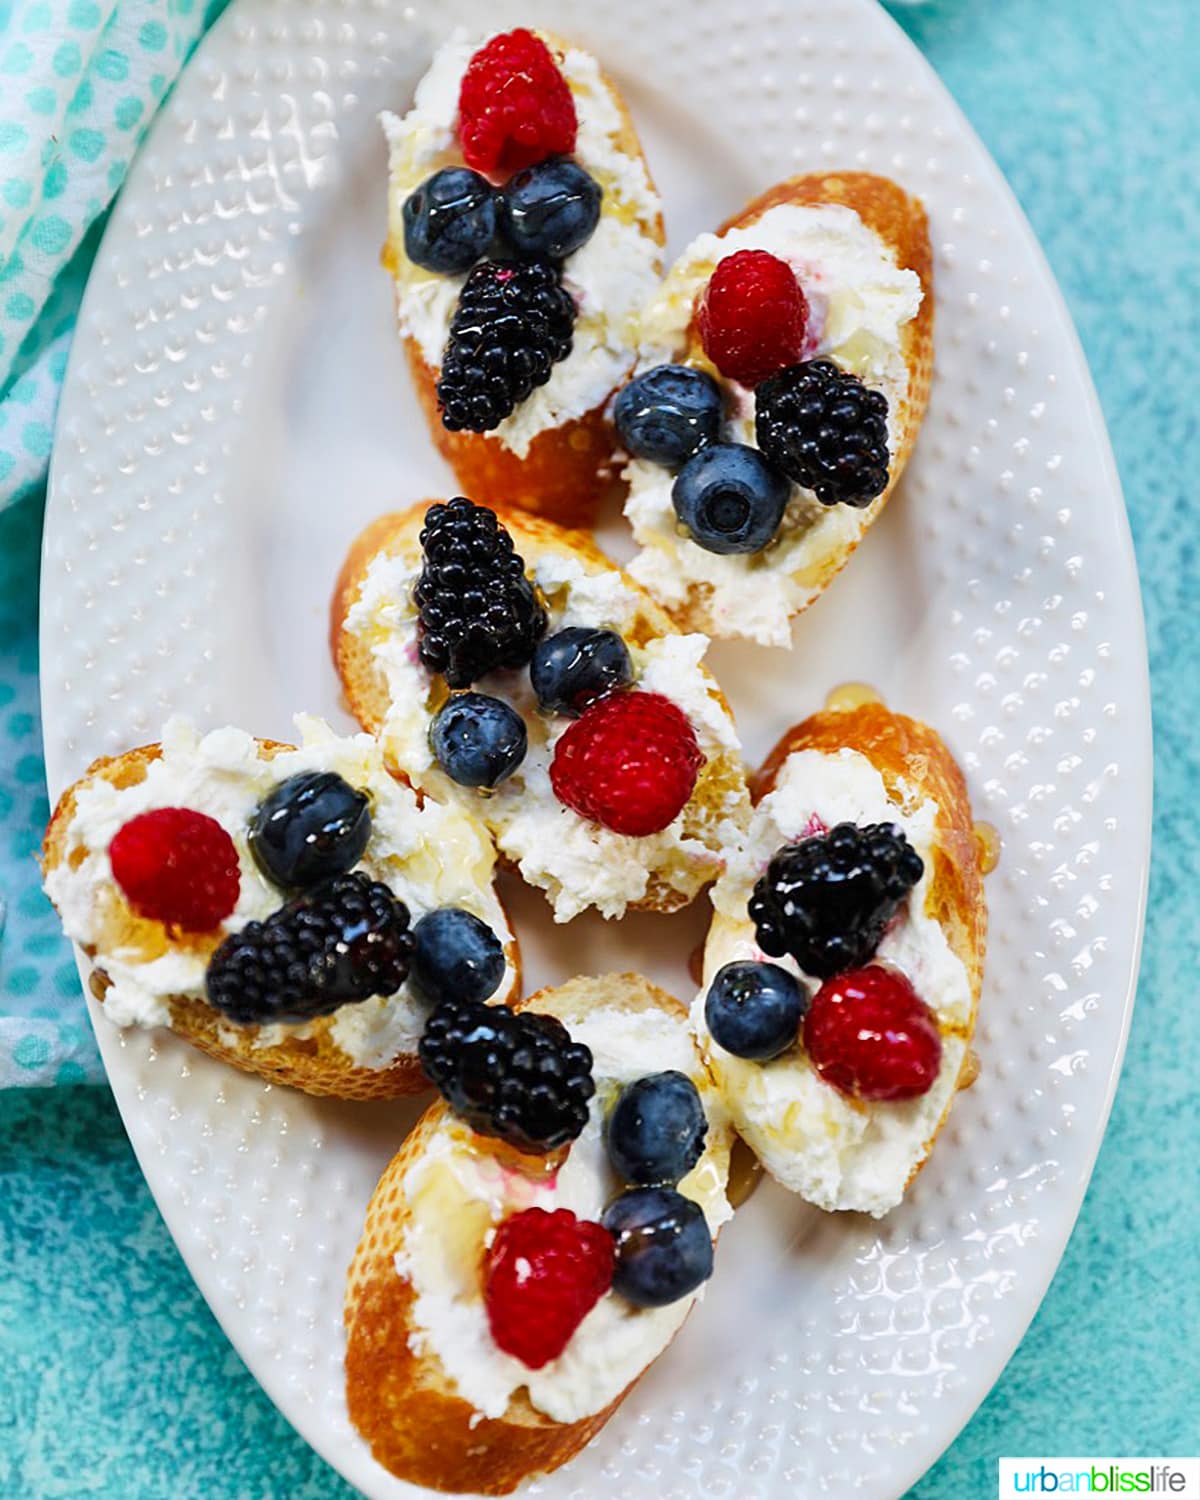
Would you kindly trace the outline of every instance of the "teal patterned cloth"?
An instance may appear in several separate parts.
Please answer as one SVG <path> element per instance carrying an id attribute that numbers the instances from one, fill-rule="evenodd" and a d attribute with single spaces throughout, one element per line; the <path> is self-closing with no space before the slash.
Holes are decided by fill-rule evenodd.
<path id="1" fill-rule="evenodd" d="M 40 506 L 30 499 L 0 514 L 0 897 L 6 914 L 0 944 L 0 1088 L 96 1081 L 101 1077 L 94 1039 L 85 1014 L 76 966 L 51 906 L 40 889 L 36 855 L 49 813 L 38 731 L 37 588 L 40 535 Z"/>
<path id="2" fill-rule="evenodd" d="M 195 0 L 0 0 L 0 506 L 40 484 L 46 474 L 55 414 L 78 304 L 98 239 L 100 221 L 120 185 L 145 130 L 197 39 L 220 7 Z"/>
<path id="3" fill-rule="evenodd" d="M 1195 146 L 1200 137 L 1200 6 L 1190 0 L 934 0 L 894 11 L 961 102 L 1029 213 L 1077 322 L 1106 411 L 1129 506 L 1144 588 L 1153 683 L 1157 756 L 1154 865 L 1139 1000 L 1117 1102 L 1079 1223 L 1043 1307 L 991 1396 L 908 1500 L 980 1500 L 996 1493 L 996 1458 L 1028 1454 L 1176 1454 L 1198 1451 L 1195 1393 L 1200 1389 L 1200 1201 L 1194 1151 L 1200 1135 L 1200 1006 L 1195 1005 L 1195 934 L 1200 928 L 1200 824 L 1195 817 L 1200 681 L 1196 390 L 1200 388 L 1200 199 L 1195 190 Z M 27 1499 L 352 1500 L 352 1493 L 289 1429 L 239 1363 L 192 1285 L 145 1188 L 106 1089 L 0 1090 L 0 1496 Z M 28 1082 L 70 1082 L 94 1067 L 76 986 L 30 858 L 45 814 L 37 730 L 35 590 L 39 505 L 32 498 L 0 517 L 0 883 L 8 908 L 8 930 L 0 946 L 0 1017 L 21 1013 L 49 1031 L 23 1030 L 20 1073 Z"/>
<path id="4" fill-rule="evenodd" d="M 0 954 L 0 1087 L 70 1083 L 102 1076 L 73 964 L 38 884 L 33 858 L 47 814 L 36 726 L 37 682 L 36 607 L 41 491 L 46 475 L 55 414 L 77 310 L 107 210 L 147 126 L 197 40 L 225 2 L 195 0 L 0 0 L 0 513 L 23 496 L 27 503 L 0 517 L 0 926 L 7 926 Z"/>

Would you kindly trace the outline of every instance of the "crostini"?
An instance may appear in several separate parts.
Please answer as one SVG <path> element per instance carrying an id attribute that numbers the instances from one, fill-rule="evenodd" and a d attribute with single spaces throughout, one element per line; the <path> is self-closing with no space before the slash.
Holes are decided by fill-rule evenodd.
<path id="1" fill-rule="evenodd" d="M 183 719 L 168 723 L 161 742 L 98 761 L 60 799 L 43 844 L 45 888 L 70 936 L 91 961 L 90 988 L 109 1020 L 120 1026 L 168 1027 L 209 1054 L 248 1072 L 312 1093 L 358 1099 L 392 1097 L 425 1088 L 416 1048 L 431 1007 L 450 993 L 508 1002 L 519 992 L 518 947 L 493 886 L 494 849 L 486 830 L 462 807 L 417 794 L 387 769 L 370 736 L 338 737 L 321 721 L 301 716 L 299 748 L 225 728 L 201 736 Z"/>
<path id="2" fill-rule="evenodd" d="M 704 954 L 703 988 L 692 1009 L 693 1025 L 738 1131 L 777 1181 L 823 1209 L 883 1214 L 895 1206 L 928 1155 L 958 1090 L 973 1079 L 975 1062 L 970 1049 L 982 979 L 987 923 L 981 856 L 962 773 L 935 731 L 874 701 L 818 713 L 786 733 L 753 784 L 756 806 L 748 843 L 713 891 L 714 916 Z"/>
<path id="3" fill-rule="evenodd" d="M 548 34 L 519 29 L 473 40 L 459 30 L 438 50 L 407 114 L 381 117 L 389 148 L 388 235 L 384 259 L 394 281 L 398 321 L 417 391 L 434 439 L 467 493 L 486 502 L 515 503 L 567 523 L 584 524 L 615 477 L 613 431 L 605 408 L 634 365 L 636 311 L 658 282 L 664 238 L 661 206 L 630 117 L 618 91 L 591 55 Z"/>
<path id="4" fill-rule="evenodd" d="M 736 729 L 727 703 L 702 662 L 708 638 L 675 632 L 667 615 L 584 536 L 517 510 L 484 508 L 460 497 L 380 518 L 355 541 L 345 562 L 332 604 L 332 652 L 351 710 L 416 784 L 465 801 L 490 827 L 503 857 L 546 894 L 560 922 L 590 907 L 614 919 L 630 908 L 670 911 L 687 904 L 718 874 L 749 820 L 749 804 Z"/>
<path id="5" fill-rule="evenodd" d="M 929 396 L 933 326 L 932 257 L 925 212 L 920 202 L 889 180 L 859 171 L 799 176 L 767 190 L 714 234 L 701 235 L 681 255 L 643 311 L 640 322 L 638 373 L 614 404 L 618 433 L 630 457 L 625 512 L 640 550 L 628 568 L 685 629 L 787 646 L 791 619 L 810 605 L 840 570 L 890 497 L 911 453 Z"/>
<path id="6" fill-rule="evenodd" d="M 520 1003 L 516 1014 L 451 1005 L 438 1009 L 423 1050 L 428 1070 L 446 1096 L 424 1114 L 379 1182 L 348 1277 L 345 1302 L 347 1398 L 352 1420 L 381 1464 L 403 1479 L 440 1490 L 499 1495 L 566 1462 L 589 1440 L 678 1331 L 713 1268 L 712 1241 L 732 1213 L 726 1193 L 731 1133 L 726 1115 L 688 1029 L 685 1006 L 635 974 L 578 979 Z M 532 1098 L 543 1078 L 552 1080 L 550 1100 Z M 486 1070 L 473 1065 L 474 1053 L 491 1058 Z"/>

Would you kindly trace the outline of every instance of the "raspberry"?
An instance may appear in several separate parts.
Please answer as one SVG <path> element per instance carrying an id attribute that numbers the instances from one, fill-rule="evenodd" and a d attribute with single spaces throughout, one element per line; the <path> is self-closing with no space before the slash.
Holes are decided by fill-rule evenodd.
<path id="1" fill-rule="evenodd" d="M 915 1099 L 929 1091 L 937 1076 L 943 1047 L 934 1014 L 901 973 L 878 965 L 848 971 L 824 983 L 814 997 L 803 1023 L 803 1041 L 811 1062 L 823 1080 L 847 1095 L 867 1102 Z"/>
<path id="2" fill-rule="evenodd" d="M 495 1344 L 533 1370 L 558 1357 L 583 1319 L 613 1282 L 614 1243 L 611 1235 L 598 1223 L 578 1219 L 570 1210 L 530 1208 L 503 1221 L 484 1259 L 485 1305 Z"/>
<path id="3" fill-rule="evenodd" d="M 623 835 L 642 836 L 658 833 L 671 824 L 690 799 L 704 759 L 689 720 L 675 704 L 658 694 L 643 692 L 614 693 L 594 701 L 558 740 L 550 770 L 551 784 L 560 801 L 583 817 Z"/>
<path id="4" fill-rule="evenodd" d="M 577 118 L 571 91 L 546 45 L 528 29 L 521 28 L 495 36 L 474 54 L 463 76 L 459 98 L 459 136 L 466 165 L 480 172 L 505 175 L 535 164 L 554 154 L 570 154 L 576 146 Z"/>
<path id="5" fill-rule="evenodd" d="M 783 261 L 763 250 L 741 250 L 723 259 L 718 264 L 701 299 L 696 317 L 704 350 L 723 375 L 751 388 L 802 357 L 809 313 L 807 301 L 792 269 Z"/>
<path id="6" fill-rule="evenodd" d="M 239 860 L 233 841 L 221 824 L 207 815 L 186 808 L 168 807 L 141 813 L 123 825 L 112 840 L 109 851 L 113 877 L 128 902 L 139 915 L 186 931 L 210 931 L 233 912 L 239 898 L 240 880 Z"/>

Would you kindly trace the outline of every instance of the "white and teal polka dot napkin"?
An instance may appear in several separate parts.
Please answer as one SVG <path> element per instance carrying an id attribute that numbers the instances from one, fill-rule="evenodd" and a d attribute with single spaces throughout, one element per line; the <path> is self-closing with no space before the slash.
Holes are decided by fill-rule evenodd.
<path id="1" fill-rule="evenodd" d="M 67 1084 L 101 1076 L 73 958 L 41 888 L 36 856 L 48 814 L 37 712 L 37 590 L 41 486 L 45 478 L 57 406 L 78 306 L 107 212 L 146 129 L 198 39 L 227 0 L 0 0 L 0 979 L 0 1087 Z"/>
<path id="2" fill-rule="evenodd" d="M 193 47 L 226 0 L 33 0 L 0 0 L 0 507 L 38 485 L 45 476 L 71 332 L 104 217 L 148 125 Z"/>

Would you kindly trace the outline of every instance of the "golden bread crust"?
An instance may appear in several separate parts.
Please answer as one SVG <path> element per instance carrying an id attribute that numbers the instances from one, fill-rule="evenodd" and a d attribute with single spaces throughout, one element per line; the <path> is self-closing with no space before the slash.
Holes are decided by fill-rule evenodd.
<path id="1" fill-rule="evenodd" d="M 968 972 L 972 1007 L 966 1024 L 952 1028 L 968 1044 L 959 1078 L 959 1089 L 973 1082 L 978 1063 L 969 1047 L 977 1017 L 986 948 L 987 916 L 980 852 L 964 776 L 942 738 L 929 725 L 894 712 L 881 703 L 868 703 L 845 709 L 830 709 L 813 715 L 785 733 L 751 782 L 751 793 L 756 804 L 774 788 L 781 767 L 792 753 L 810 748 L 828 754 L 847 748 L 862 754 L 878 770 L 890 794 L 903 782 L 921 800 L 932 799 L 937 807 L 932 875 L 925 910 L 941 924 L 950 947 Z M 908 1179 L 912 1183 L 946 1120 L 954 1095 L 924 1146 L 921 1158 Z"/>
<path id="2" fill-rule="evenodd" d="M 331 651 L 349 709 L 364 728 L 378 736 L 387 718 L 390 701 L 385 677 L 367 646 L 347 629 L 346 621 L 361 592 L 370 564 L 377 555 L 406 556 L 415 562 L 420 556 L 420 530 L 432 500 L 376 519 L 353 541 L 338 577 L 331 604 L 330 633 Z M 511 534 L 517 551 L 532 566 L 538 555 L 552 552 L 572 556 L 585 564 L 620 571 L 586 533 L 512 507 L 494 506 L 497 516 Z M 729 752 L 706 762 L 692 800 L 698 818 L 716 814 L 730 796 L 740 793 L 744 778 L 740 757 Z M 676 631 L 669 615 L 633 580 L 621 573 L 623 584 L 638 601 L 637 618 L 625 638 L 635 646 Z M 652 873 L 647 894 L 630 909 L 670 912 L 687 905 L 693 899 Z M 732 710 L 714 677 L 703 668 L 709 691 L 732 719 Z"/>
<path id="3" fill-rule="evenodd" d="M 404 346 L 415 388 L 435 446 L 452 468 L 462 492 L 478 502 L 494 506 L 518 506 L 534 514 L 549 517 L 571 527 L 590 524 L 602 500 L 616 486 L 615 432 L 605 412 L 612 394 L 585 415 L 537 434 L 523 458 L 490 434 L 447 430 L 442 423 L 436 390 L 438 371 L 426 361 L 414 339 L 404 338 Z"/>
<path id="4" fill-rule="evenodd" d="M 918 274 L 923 292 L 920 310 L 901 333 L 901 351 L 910 375 L 907 396 L 895 418 L 900 444 L 891 456 L 887 489 L 869 507 L 866 531 L 879 516 L 900 479 L 911 455 L 928 403 L 932 372 L 934 311 L 933 260 L 927 217 L 923 204 L 890 179 L 863 171 L 802 174 L 770 187 L 720 227 L 718 233 L 749 226 L 780 204 L 841 204 L 854 210 L 894 253 L 897 264 Z M 861 536 L 821 556 L 794 575 L 798 584 L 813 592 L 813 601 L 845 566 L 860 543 Z M 681 604 L 670 609 L 680 628 L 721 635 L 710 609 L 711 586 L 698 581 Z M 703 359 L 698 330 L 692 325 L 690 355 Z"/>
<path id="5" fill-rule="evenodd" d="M 409 1344 L 415 1295 L 411 1283 L 397 1272 L 394 1260 L 408 1217 L 402 1185 L 406 1172 L 422 1156 L 451 1113 L 439 1099 L 422 1116 L 383 1175 L 368 1207 L 364 1232 L 348 1272 L 345 1304 L 347 1403 L 351 1418 L 379 1463 L 403 1480 L 448 1492 L 507 1494 L 531 1476 L 556 1469 L 573 1457 L 608 1420 L 636 1381 L 603 1410 L 573 1423 L 558 1423 L 533 1407 L 522 1388 L 499 1419 L 483 1418 L 455 1392 L 435 1355 L 415 1353 Z M 571 1016 L 598 1004 L 618 1004 L 624 1009 L 667 1009 L 683 1023 L 687 1012 L 680 1002 L 636 974 L 574 980 L 558 989 L 542 991 L 517 1005 L 553 1014 L 569 1024 Z M 486 1138 L 478 1137 L 480 1151 L 493 1149 Z"/>
<path id="6" fill-rule="evenodd" d="M 310 1023 L 310 1037 L 288 1036 L 267 1046 L 255 1045 L 260 1027 L 231 1024 L 203 1000 L 185 994 L 169 997 L 170 1029 L 207 1054 L 242 1071 L 315 1095 L 358 1100 L 385 1099 L 422 1092 L 428 1088 L 416 1054 L 400 1056 L 385 1068 L 373 1069 L 358 1065 L 332 1041 L 332 1016 L 321 1017 Z M 67 832 L 75 813 L 77 790 L 87 782 L 100 778 L 119 788 L 136 785 L 145 778 L 147 765 L 161 758 L 161 745 L 153 744 L 95 761 L 81 779 L 63 791 L 46 831 L 40 860 L 47 875 L 65 857 Z M 93 966 L 88 986 L 101 1005 L 111 981 L 95 951 L 85 950 Z M 515 976 L 507 998 L 520 994 L 519 951 L 514 938 L 505 949 Z M 282 742 L 259 739 L 259 758 L 266 760 L 296 747 Z M 214 952 L 221 936 L 206 935 L 191 940 Z M 161 923 L 146 924 L 161 931 Z"/>
<path id="7" fill-rule="evenodd" d="M 436 392 L 439 371 L 425 359 L 413 338 L 404 338 L 404 346 L 418 397 L 436 447 L 453 469 L 463 493 L 479 503 L 520 507 L 572 527 L 592 523 L 601 500 L 617 486 L 616 434 L 607 412 L 614 391 L 584 415 L 538 434 L 523 459 L 493 436 L 468 432 L 449 433 L 442 424 Z M 630 112 L 611 76 L 601 69 L 601 79 L 611 92 L 621 117 L 621 129 L 615 138 L 617 149 L 626 157 L 642 158 L 652 188 L 654 183 Z M 665 228 L 660 211 L 653 224 L 645 226 L 660 248 L 665 245 Z M 391 240 L 385 248 L 384 263 L 393 263 L 404 254 L 403 244 Z M 549 46 L 561 55 L 568 45 L 553 35 L 542 33 Z M 632 369 L 636 352 L 631 346 L 629 363 Z"/>

